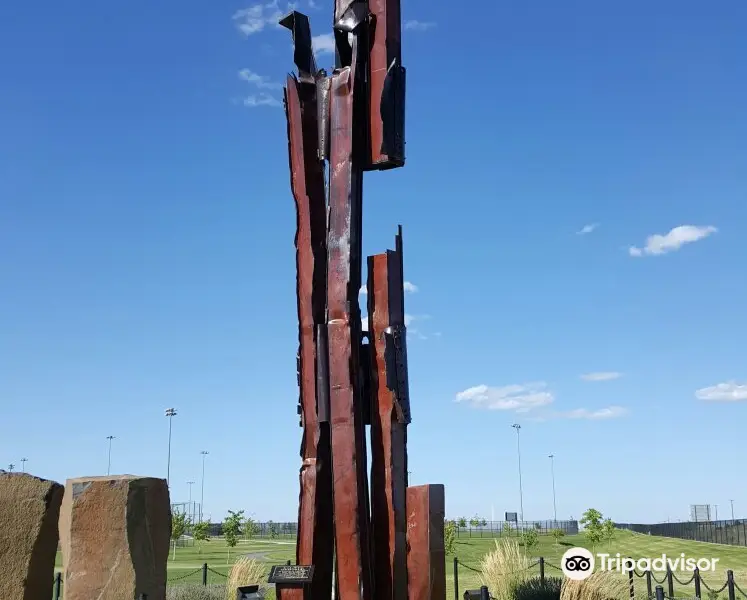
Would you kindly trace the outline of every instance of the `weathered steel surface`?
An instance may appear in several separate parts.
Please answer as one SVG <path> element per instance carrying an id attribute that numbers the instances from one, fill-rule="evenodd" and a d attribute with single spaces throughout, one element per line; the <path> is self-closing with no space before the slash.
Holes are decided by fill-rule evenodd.
<path id="1" fill-rule="evenodd" d="M 400 0 L 369 0 L 369 6 L 372 16 L 372 26 L 369 61 L 370 81 L 368 90 L 370 106 L 369 122 L 370 162 L 367 168 L 376 169 L 386 169 L 404 166 L 405 159 L 405 70 L 402 65 L 401 50 L 401 25 Z"/>
<path id="2" fill-rule="evenodd" d="M 296 562 L 302 565 L 314 565 L 314 577 L 311 584 L 301 587 L 277 588 L 278 596 L 283 600 L 311 600 L 315 598 L 327 598 L 331 596 L 334 540 L 332 507 L 329 499 L 332 493 L 331 454 L 329 423 L 320 423 L 317 417 L 317 330 L 325 322 L 326 240 L 326 199 L 324 169 L 317 152 L 318 129 L 317 122 L 316 86 L 313 80 L 304 82 L 288 75 L 285 91 L 291 185 L 296 207 L 297 225 L 295 238 L 297 274 L 297 305 L 299 324 L 298 372 L 300 391 L 299 411 L 303 430 L 301 449 L 302 464 L 299 476 L 300 484 Z M 297 61 L 313 69 L 313 55 L 310 63 L 306 52 L 296 48 Z M 299 41 L 294 29 L 294 40 Z M 310 34 L 305 36 L 310 45 Z"/>
<path id="3" fill-rule="evenodd" d="M 396 372 L 396 362 L 392 357 L 395 347 L 392 341 L 392 331 L 401 331 L 404 335 L 404 285 L 402 269 L 401 229 L 397 239 L 397 250 L 368 257 L 368 307 L 369 333 L 372 349 L 371 388 L 372 404 L 371 443 L 372 453 L 371 486 L 374 576 L 376 600 L 407 600 L 407 524 L 406 501 L 407 479 L 407 425 L 409 421 L 409 404 L 406 416 L 401 407 L 400 381 Z"/>
<path id="4" fill-rule="evenodd" d="M 444 486 L 431 484 L 407 488 L 407 528 L 408 550 L 407 560 L 408 578 L 408 600 L 444 600 L 446 596 L 444 533 L 445 499 Z"/>
<path id="5" fill-rule="evenodd" d="M 361 276 L 360 253 L 362 186 L 362 173 L 355 160 L 354 143 L 354 98 L 358 45 L 357 36 L 353 35 L 350 64 L 336 69 L 332 76 L 330 95 L 330 158 L 327 294 L 327 322 L 329 353 L 329 390 L 334 489 L 335 531 L 339 600 L 369 599 L 371 587 L 369 557 L 369 527 L 365 432 L 361 398 L 359 351 L 361 335 L 360 314 L 357 299 Z"/>

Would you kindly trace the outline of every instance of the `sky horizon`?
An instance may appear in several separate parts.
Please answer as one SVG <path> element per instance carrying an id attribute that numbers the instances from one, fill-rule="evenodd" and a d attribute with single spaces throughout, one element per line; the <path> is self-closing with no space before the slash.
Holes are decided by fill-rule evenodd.
<path id="1" fill-rule="evenodd" d="M 695 0 L 612 4 L 578 0 L 556 3 L 483 5 L 479 31 L 469 13 L 419 0 L 403 0 L 403 61 L 407 71 L 407 165 L 394 171 L 365 174 L 363 245 L 365 256 L 393 247 L 398 224 L 403 225 L 412 423 L 407 433 L 412 484 L 444 483 L 449 518 L 520 512 L 515 422 L 520 428 L 524 519 L 553 519 L 550 454 L 554 459 L 558 519 L 578 518 L 590 506 L 619 522 L 650 523 L 688 519 L 690 504 L 718 505 L 720 518 L 747 516 L 747 486 L 737 475 L 743 462 L 734 448 L 747 415 L 745 277 L 739 253 L 747 257 L 747 113 L 746 4 L 730 0 L 711 7 Z M 282 84 L 293 66 L 290 34 L 275 23 L 290 6 L 284 2 L 162 3 L 153 6 L 12 5 L 0 20 L 0 47 L 11 59 L 0 65 L 0 327 L 0 463 L 56 480 L 107 473 L 108 436 L 113 436 L 111 472 L 166 477 L 169 424 L 163 410 L 174 407 L 170 471 L 173 501 L 199 500 L 205 449 L 205 514 L 216 520 L 238 508 L 257 520 L 293 521 L 297 514 L 300 431 L 297 420 L 294 207 L 290 191 Z M 296 8 L 310 16 L 319 67 L 332 66 L 330 2 L 300 0 Z"/>

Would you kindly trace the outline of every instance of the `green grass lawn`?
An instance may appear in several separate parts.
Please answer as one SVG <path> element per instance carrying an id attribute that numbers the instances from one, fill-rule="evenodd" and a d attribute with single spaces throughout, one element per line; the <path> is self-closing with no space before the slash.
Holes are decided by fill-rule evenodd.
<path id="1" fill-rule="evenodd" d="M 286 538 L 242 540 L 237 547 L 231 550 L 231 556 L 229 561 L 227 546 L 222 538 L 215 538 L 204 544 L 201 554 L 197 547 L 176 548 L 176 559 L 170 557 L 168 567 L 169 585 L 201 582 L 201 567 L 204 562 L 210 567 L 208 583 L 223 583 L 231 565 L 238 556 L 250 554 L 268 565 L 282 564 L 295 558 L 295 540 Z M 736 583 L 747 592 L 747 548 L 650 536 L 623 531 L 618 531 L 610 546 L 603 544 L 596 548 L 596 552 L 618 553 L 635 558 L 667 556 L 677 558 L 682 551 L 690 558 L 720 558 L 716 573 L 702 573 L 703 580 L 713 589 L 719 589 L 726 580 L 726 570 L 730 569 L 734 571 Z M 482 557 L 495 547 L 495 538 L 461 537 L 456 540 L 455 555 L 466 567 L 460 565 L 458 574 L 460 597 L 466 589 L 478 588 L 481 584 L 479 575 L 467 567 L 479 570 Z M 563 575 L 549 565 L 560 566 L 560 560 L 566 549 L 575 546 L 586 547 L 585 539 L 580 535 L 563 537 L 560 545 L 556 545 L 550 536 L 540 536 L 540 543 L 531 553 L 533 557 L 543 556 L 547 564 L 546 575 Z M 446 573 L 448 597 L 452 598 L 454 586 L 453 554 L 447 557 Z M 675 582 L 675 592 L 677 596 L 694 596 L 694 586 L 684 586 Z M 645 579 L 636 579 L 636 588 L 645 595 L 646 587 Z M 675 573 L 684 581 L 690 578 L 691 573 Z M 57 565 L 61 569 L 61 557 L 58 552 Z M 746 597 L 737 590 L 737 597 Z M 534 571 L 539 573 L 539 568 L 535 566 Z M 703 596 L 708 597 L 704 587 Z"/>

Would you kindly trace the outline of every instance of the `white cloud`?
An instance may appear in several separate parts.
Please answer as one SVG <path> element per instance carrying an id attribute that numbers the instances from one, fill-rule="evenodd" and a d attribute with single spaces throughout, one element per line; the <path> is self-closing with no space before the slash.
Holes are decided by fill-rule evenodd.
<path id="1" fill-rule="evenodd" d="M 558 419 L 581 420 L 590 420 L 595 421 L 612 419 L 621 417 L 627 415 L 629 411 L 625 408 L 620 406 L 610 406 L 604 408 L 593 410 L 582 408 L 566 411 L 539 411 L 529 416 L 530 420 L 537 421 L 545 421 Z"/>
<path id="2" fill-rule="evenodd" d="M 316 55 L 317 54 L 334 53 L 335 49 L 335 42 L 334 35 L 330 33 L 326 34 L 322 34 L 312 37 L 312 47 Z"/>
<path id="3" fill-rule="evenodd" d="M 616 418 L 626 415 L 629 412 L 624 407 L 616 406 L 612 406 L 594 410 L 590 410 L 583 408 L 573 410 L 561 414 L 564 418 L 573 419 L 596 420 L 602 420 Z"/>
<path id="4" fill-rule="evenodd" d="M 318 6 L 314 0 L 308 0 L 308 6 L 313 10 L 317 9 L 318 7 Z"/>
<path id="5" fill-rule="evenodd" d="M 424 22 L 416 20 L 406 20 L 403 26 L 405 30 L 425 31 L 435 27 L 436 24 L 433 22 Z"/>
<path id="6" fill-rule="evenodd" d="M 404 288 L 405 293 L 415 293 L 419 291 L 419 287 L 409 281 L 405 281 L 403 285 L 403 290 Z M 367 288 L 364 284 L 359 290 L 359 294 L 363 295 L 367 295 Z"/>
<path id="7" fill-rule="evenodd" d="M 700 400 L 716 402 L 735 402 L 747 400 L 747 384 L 740 385 L 733 381 L 724 383 L 720 383 L 716 385 L 699 389 L 695 393 L 696 398 Z"/>
<path id="8" fill-rule="evenodd" d="M 276 27 L 283 14 L 276 1 L 265 4 L 259 3 L 243 9 L 236 11 L 232 17 L 238 29 L 247 37 L 256 33 L 263 31 L 268 25 Z"/>
<path id="9" fill-rule="evenodd" d="M 237 28 L 247 37 L 263 31 L 266 27 L 281 28 L 279 22 L 283 16 L 295 8 L 295 3 L 288 3 L 284 12 L 279 5 L 278 0 L 271 0 L 270 2 L 264 3 L 261 2 L 235 12 L 232 18 L 235 23 Z"/>
<path id="10" fill-rule="evenodd" d="M 368 331 L 368 316 L 366 315 L 362 315 L 361 320 L 361 328 L 364 332 Z"/>
<path id="11" fill-rule="evenodd" d="M 616 379 L 622 377 L 622 373 L 616 372 L 593 372 L 591 373 L 582 374 L 580 377 L 582 380 L 592 382 L 604 381 L 608 381 Z"/>
<path id="12" fill-rule="evenodd" d="M 469 388 L 456 394 L 455 402 L 464 403 L 480 409 L 512 411 L 519 413 L 527 412 L 551 404 L 554 400 L 554 394 L 547 390 L 544 381 L 524 384 L 499 387 L 491 387 L 484 384 Z"/>
<path id="13" fill-rule="evenodd" d="M 242 100 L 245 107 L 251 107 L 268 106 L 277 107 L 282 106 L 281 102 L 275 98 L 266 93 L 263 92 L 258 94 L 248 96 Z"/>
<path id="14" fill-rule="evenodd" d="M 270 81 L 268 77 L 255 73 L 248 69 L 242 69 L 239 73 L 239 77 L 243 80 L 260 89 L 281 89 L 283 85 L 277 82 Z"/>
<path id="15" fill-rule="evenodd" d="M 665 254 L 680 249 L 683 245 L 701 240 L 718 231 L 716 227 L 712 226 L 704 226 L 683 225 L 672 228 L 667 234 L 657 234 L 649 236 L 644 247 L 640 248 L 633 246 L 629 247 L 629 252 L 630 256 L 637 257 L 659 255 Z"/>
<path id="16" fill-rule="evenodd" d="M 579 235 L 585 235 L 591 233 L 598 228 L 599 224 L 597 223 L 591 223 L 593 224 L 588 224 L 583 227 L 583 228 L 576 232 L 578 236 Z"/>

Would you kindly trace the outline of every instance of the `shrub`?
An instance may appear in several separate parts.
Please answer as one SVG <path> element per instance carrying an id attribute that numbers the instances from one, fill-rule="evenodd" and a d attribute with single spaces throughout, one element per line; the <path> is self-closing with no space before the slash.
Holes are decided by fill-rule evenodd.
<path id="1" fill-rule="evenodd" d="M 544 582 L 539 578 L 536 577 L 520 583 L 516 587 L 514 593 L 514 600 L 560 600 L 561 596 L 561 591 L 562 579 L 558 577 L 549 577 L 545 578 Z"/>
<path id="2" fill-rule="evenodd" d="M 529 559 L 521 549 L 516 539 L 504 538 L 495 541 L 495 549 L 484 556 L 481 563 L 481 577 L 483 584 L 487 586 L 492 596 L 499 600 L 514 600 L 515 591 L 518 585 L 530 579 L 529 567 L 530 563 Z"/>
<path id="3" fill-rule="evenodd" d="M 536 529 L 528 529 L 521 534 L 521 540 L 523 545 L 529 553 L 539 544 L 539 535 Z"/>
<path id="4" fill-rule="evenodd" d="M 556 545 L 560 545 L 560 539 L 565 536 L 565 531 L 561 529 L 556 528 L 551 531 L 551 534 L 554 540 Z"/>
<path id="5" fill-rule="evenodd" d="M 456 534 L 457 526 L 454 520 L 446 520 L 444 526 L 444 546 L 446 554 L 454 554 L 454 547 L 456 540 Z"/>
<path id="6" fill-rule="evenodd" d="M 211 584 L 207 586 L 200 584 L 184 584 L 166 587 L 166 600 L 225 600 L 226 596 L 226 586 L 221 584 Z M 232 600 L 235 600 L 235 593 Z"/>
<path id="7" fill-rule="evenodd" d="M 227 583 L 225 587 L 225 596 L 226 600 L 235 600 L 236 596 L 236 588 L 240 586 L 254 585 L 259 584 L 262 592 L 266 587 L 266 572 L 265 565 L 255 559 L 244 556 L 241 556 L 234 564 L 229 574 Z"/>
<path id="8" fill-rule="evenodd" d="M 619 574 L 611 571 L 596 571 L 583 581 L 575 581 L 567 578 L 562 582 L 561 600 L 628 600 L 630 596 L 629 584 L 626 579 Z"/>

